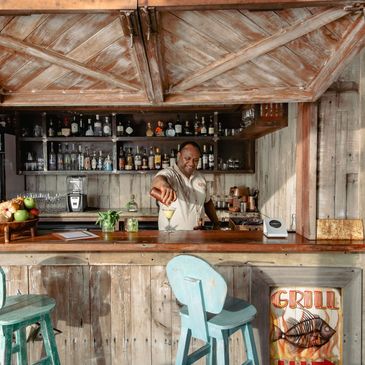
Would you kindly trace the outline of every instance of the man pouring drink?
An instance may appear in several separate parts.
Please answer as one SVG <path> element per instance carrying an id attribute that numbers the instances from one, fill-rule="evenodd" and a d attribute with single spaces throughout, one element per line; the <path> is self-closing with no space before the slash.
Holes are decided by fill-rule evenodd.
<path id="1" fill-rule="evenodd" d="M 174 166 L 163 169 L 157 173 L 152 182 L 152 186 L 151 195 L 154 196 L 153 191 L 159 191 L 159 196 L 158 198 L 160 207 L 158 224 L 160 230 L 191 230 L 197 227 L 206 214 L 213 223 L 213 229 L 219 228 L 219 221 L 212 201 L 207 188 L 207 183 L 203 175 L 197 171 L 198 164 L 201 153 L 199 145 L 194 142 L 183 142 L 177 155 L 177 162 Z M 166 214 L 164 213 L 165 208 Z"/>

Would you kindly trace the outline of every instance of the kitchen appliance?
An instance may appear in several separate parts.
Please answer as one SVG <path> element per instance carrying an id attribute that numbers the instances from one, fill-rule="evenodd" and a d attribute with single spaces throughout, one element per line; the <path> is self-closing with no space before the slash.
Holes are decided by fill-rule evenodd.
<path id="1" fill-rule="evenodd" d="M 66 180 L 67 188 L 67 203 L 68 211 L 73 212 L 81 212 L 87 209 L 87 176 L 68 176 Z"/>
<path id="2" fill-rule="evenodd" d="M 263 225 L 263 233 L 266 237 L 271 238 L 286 238 L 288 237 L 288 233 L 285 225 L 282 220 L 281 220 L 277 218 L 271 219 L 273 218 L 264 218 Z"/>

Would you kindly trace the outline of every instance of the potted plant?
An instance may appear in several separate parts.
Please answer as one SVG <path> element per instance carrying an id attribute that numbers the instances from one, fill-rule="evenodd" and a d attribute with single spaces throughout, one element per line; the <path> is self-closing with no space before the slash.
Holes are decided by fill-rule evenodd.
<path id="1" fill-rule="evenodd" d="M 120 217 L 120 212 L 119 212 L 112 210 L 107 210 L 109 211 L 102 212 L 98 212 L 99 217 L 98 218 L 95 224 L 99 224 L 103 232 L 113 232 L 115 231 L 115 227 Z"/>

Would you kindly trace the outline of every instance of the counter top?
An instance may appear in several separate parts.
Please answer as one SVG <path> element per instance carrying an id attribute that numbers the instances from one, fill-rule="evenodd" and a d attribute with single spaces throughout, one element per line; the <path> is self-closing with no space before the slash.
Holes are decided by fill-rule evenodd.
<path id="1" fill-rule="evenodd" d="M 65 241 L 52 234 L 40 235 L 33 238 L 29 237 L 22 237 L 16 238 L 8 244 L 0 244 L 0 252 L 219 252 L 223 252 L 292 253 L 303 253 L 336 252 L 346 253 L 365 252 L 365 241 L 310 241 L 297 234 L 289 234 L 288 238 L 267 239 L 260 231 L 179 231 L 170 233 L 162 231 L 140 231 L 136 233 L 118 232 L 105 234 L 100 231 L 92 231 L 99 236 L 93 239 Z"/>

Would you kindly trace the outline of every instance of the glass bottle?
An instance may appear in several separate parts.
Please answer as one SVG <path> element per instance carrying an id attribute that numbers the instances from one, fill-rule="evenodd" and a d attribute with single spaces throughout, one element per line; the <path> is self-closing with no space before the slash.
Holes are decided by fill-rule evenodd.
<path id="1" fill-rule="evenodd" d="M 96 151 L 93 151 L 93 156 L 91 160 L 91 168 L 92 170 L 96 170 L 97 168 L 97 162 Z"/>
<path id="2" fill-rule="evenodd" d="M 104 161 L 104 171 L 112 171 L 113 169 L 112 161 L 109 154 L 108 154 Z"/>
<path id="3" fill-rule="evenodd" d="M 60 171 L 64 170 L 64 157 L 62 151 L 62 144 L 60 143 L 58 144 L 57 161 L 57 170 L 61 170 Z"/>
<path id="4" fill-rule="evenodd" d="M 64 170 L 71 170 L 71 157 L 68 148 L 68 144 L 67 142 L 64 146 L 64 158 L 63 156 L 64 162 Z"/>
<path id="5" fill-rule="evenodd" d="M 138 205 L 135 201 L 135 195 L 133 194 L 132 193 L 130 201 L 127 204 L 127 210 L 130 212 L 137 212 L 138 210 Z"/>
<path id="6" fill-rule="evenodd" d="M 88 148 L 85 148 L 84 161 L 84 170 L 88 171 L 91 170 L 91 161 L 89 153 Z"/>
<path id="7" fill-rule="evenodd" d="M 210 145 L 210 148 L 208 156 L 208 166 L 210 170 L 214 170 L 214 152 L 213 145 Z"/>
<path id="8" fill-rule="evenodd" d="M 165 135 L 169 137 L 174 137 L 175 135 L 175 130 L 172 125 L 172 122 L 169 122 L 168 125 L 168 127 L 165 132 Z"/>
<path id="9" fill-rule="evenodd" d="M 134 161 L 133 157 L 132 150 L 131 148 L 128 148 L 127 156 L 126 157 L 126 161 L 125 170 L 133 170 L 134 166 Z"/>
<path id="10" fill-rule="evenodd" d="M 83 119 L 83 114 L 80 114 L 79 117 L 79 125 L 78 130 L 79 128 L 79 134 L 80 136 L 84 136 L 85 134 L 85 127 Z"/>
<path id="11" fill-rule="evenodd" d="M 195 113 L 194 128 L 194 135 L 196 136 L 200 135 L 200 124 L 198 119 L 198 115 L 196 114 Z"/>
<path id="12" fill-rule="evenodd" d="M 102 136 L 102 123 L 98 114 L 95 115 L 94 128 L 94 135 L 97 136 Z"/>
<path id="13" fill-rule="evenodd" d="M 102 170 L 103 170 L 104 161 L 102 153 L 102 150 L 99 150 L 99 154 L 97 162 L 97 170 L 101 171 Z"/>
<path id="14" fill-rule="evenodd" d="M 205 144 L 203 145 L 202 160 L 202 168 L 203 170 L 207 170 L 209 165 L 208 164 L 208 157 L 207 148 Z"/>
<path id="15" fill-rule="evenodd" d="M 54 151 L 54 149 L 53 142 L 51 142 L 50 148 L 50 152 L 48 162 L 48 168 L 50 171 L 54 171 L 57 170 L 57 157 Z"/>
<path id="16" fill-rule="evenodd" d="M 208 128 L 208 135 L 210 136 L 214 136 L 215 132 L 213 117 L 211 114 Z"/>
<path id="17" fill-rule="evenodd" d="M 191 121 L 187 120 L 186 119 L 185 124 L 183 131 L 184 136 L 192 136 L 193 134 L 192 130 L 191 129 L 190 122 Z"/>
<path id="18" fill-rule="evenodd" d="M 131 124 L 131 122 L 132 121 L 128 120 L 126 129 L 125 130 L 126 135 L 129 136 L 133 135 L 134 130 Z"/>
<path id="19" fill-rule="evenodd" d="M 120 149 L 118 161 L 118 169 L 121 170 L 125 170 L 125 168 L 126 162 L 124 149 L 121 147 Z"/>
<path id="20" fill-rule="evenodd" d="M 75 116 L 74 114 L 73 119 L 71 123 L 71 136 L 78 136 L 79 134 L 79 124 L 76 120 L 76 114 Z"/>
<path id="21" fill-rule="evenodd" d="M 141 170 L 142 168 L 142 155 L 141 157 L 139 146 L 136 146 L 136 152 L 134 156 L 134 164 L 135 170 Z"/>
<path id="22" fill-rule="evenodd" d="M 85 136 L 94 136 L 94 132 L 91 119 L 89 118 L 88 120 L 87 129 L 85 133 Z"/>
<path id="23" fill-rule="evenodd" d="M 157 120 L 157 125 L 155 129 L 155 136 L 164 136 L 164 125 L 163 121 L 159 120 L 158 122 Z"/>
<path id="24" fill-rule="evenodd" d="M 71 133 L 71 127 L 70 122 L 67 116 L 64 117 L 63 125 L 61 131 L 61 135 L 64 137 L 69 137 Z"/>
<path id="25" fill-rule="evenodd" d="M 142 170 L 148 170 L 148 157 L 146 151 L 147 150 L 143 148 L 142 151 L 141 156 L 142 154 Z"/>
<path id="26" fill-rule="evenodd" d="M 169 158 L 167 154 L 168 153 L 164 153 L 162 161 L 162 168 L 164 169 L 169 167 L 170 166 L 169 163 Z"/>
<path id="27" fill-rule="evenodd" d="M 78 168 L 76 169 L 80 170 L 84 170 L 84 154 L 82 148 L 82 146 L 81 143 L 78 147 Z"/>
<path id="28" fill-rule="evenodd" d="M 207 128 L 205 124 L 205 120 L 204 115 L 202 118 L 200 131 L 200 135 L 205 136 L 206 136 L 208 131 L 207 132 Z"/>
<path id="29" fill-rule="evenodd" d="M 50 119 L 48 131 L 48 136 L 50 137 L 54 137 L 55 135 L 55 130 L 53 125 L 53 121 L 54 120 Z"/>
<path id="30" fill-rule="evenodd" d="M 117 130 L 117 136 L 123 136 L 124 134 L 124 127 L 121 121 L 118 121 Z"/>
<path id="31" fill-rule="evenodd" d="M 174 127 L 175 131 L 175 135 L 177 136 L 181 136 L 182 134 L 182 125 L 180 121 L 179 115 L 178 114 L 177 119 Z"/>
<path id="32" fill-rule="evenodd" d="M 152 146 L 150 146 L 150 149 L 148 159 L 148 167 L 150 170 L 154 170 L 155 168 L 155 155 L 154 150 Z"/>
<path id="33" fill-rule="evenodd" d="M 104 121 L 103 128 L 103 135 L 107 137 L 110 137 L 111 135 L 111 126 L 109 121 L 109 117 L 107 116 L 106 116 Z"/>
<path id="34" fill-rule="evenodd" d="M 151 124 L 151 122 L 147 122 L 146 132 L 146 136 L 148 137 L 152 137 L 154 134 Z"/>
<path id="35" fill-rule="evenodd" d="M 158 147 L 156 147 L 155 155 L 154 157 L 154 161 L 155 169 L 161 169 L 161 155 L 160 148 Z"/>
<path id="36" fill-rule="evenodd" d="M 75 171 L 76 170 L 78 169 L 77 158 L 77 152 L 75 148 L 75 144 L 73 142 L 70 154 L 71 160 L 71 170 Z"/>
<path id="37" fill-rule="evenodd" d="M 175 149 L 171 149 L 171 152 L 169 162 L 170 167 L 173 167 L 176 163 L 176 153 Z"/>

